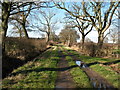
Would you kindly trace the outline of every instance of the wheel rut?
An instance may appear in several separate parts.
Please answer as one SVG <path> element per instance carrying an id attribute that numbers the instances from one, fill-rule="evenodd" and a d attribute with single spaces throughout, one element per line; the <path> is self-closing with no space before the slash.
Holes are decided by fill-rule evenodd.
<path id="1" fill-rule="evenodd" d="M 57 77 L 55 89 L 64 88 L 76 88 L 76 84 L 75 84 L 71 75 L 69 71 L 69 68 L 68 70 L 60 71 L 57 72 Z M 59 52 L 60 56 L 61 57 L 59 62 L 58 63 L 58 68 L 64 68 L 69 67 L 68 64 L 68 63 L 65 59 L 65 55 L 61 52 Z"/>
<path id="2" fill-rule="evenodd" d="M 86 65 L 87 67 L 84 68 L 80 67 L 80 69 L 81 69 L 85 72 L 89 79 L 91 83 L 94 88 L 108 88 L 110 90 L 116 89 L 114 86 L 103 77 L 96 72 L 94 71 L 90 68 L 87 66 L 84 62 L 85 67 Z M 71 57 L 72 57 L 74 61 L 79 60 L 81 61 L 79 58 L 74 55 L 71 55 L 73 54 L 68 52 Z"/>

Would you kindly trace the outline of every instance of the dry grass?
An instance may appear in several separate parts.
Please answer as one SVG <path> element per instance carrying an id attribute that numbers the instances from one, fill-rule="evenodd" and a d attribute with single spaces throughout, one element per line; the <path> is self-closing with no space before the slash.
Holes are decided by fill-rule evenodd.
<path id="1" fill-rule="evenodd" d="M 19 38 L 7 37 L 4 42 L 5 42 L 5 53 L 3 55 L 2 65 L 3 73 L 3 78 L 14 69 L 22 65 L 28 61 L 32 60 L 32 59 L 45 50 L 46 50 L 46 45 L 47 47 L 45 40 L 39 39 L 31 39 Z"/>
<path id="2" fill-rule="evenodd" d="M 6 55 L 16 58 L 22 59 L 23 60 L 32 55 L 34 56 L 34 53 L 42 51 L 46 49 L 46 44 L 45 40 L 35 39 L 30 39 L 20 38 L 22 39 L 18 38 L 6 38 L 5 41 L 5 49 Z"/>
<path id="3" fill-rule="evenodd" d="M 107 57 L 112 58 L 110 57 L 114 58 L 112 57 L 117 58 L 117 54 L 112 53 L 114 52 L 114 51 L 118 46 L 119 45 L 107 44 L 109 43 L 103 44 L 102 50 L 101 48 L 100 51 L 96 43 L 90 42 L 86 42 L 88 43 L 84 43 L 84 47 L 83 48 L 81 43 L 79 43 L 77 44 L 72 46 L 71 49 L 73 49 L 79 52 L 84 55 L 95 57 Z"/>

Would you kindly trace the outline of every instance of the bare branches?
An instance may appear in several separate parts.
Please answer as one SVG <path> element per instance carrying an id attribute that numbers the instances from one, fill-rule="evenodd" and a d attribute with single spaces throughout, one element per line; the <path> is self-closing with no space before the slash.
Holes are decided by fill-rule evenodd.
<path id="1" fill-rule="evenodd" d="M 96 26 L 95 20 L 94 22 L 94 17 L 90 15 L 87 11 L 85 6 L 85 2 L 82 2 L 83 8 L 83 12 L 85 13 L 86 17 L 89 17 L 91 21 L 93 26 L 98 30 L 100 29 Z"/>
<path id="2" fill-rule="evenodd" d="M 49 9 L 48 10 L 46 9 L 42 10 L 38 10 L 37 14 L 38 12 L 39 14 L 40 15 L 36 15 L 35 13 L 31 16 L 35 16 L 33 17 L 34 19 L 37 23 L 33 23 L 31 27 L 32 28 L 38 31 L 45 32 L 46 34 L 46 42 L 48 42 L 50 38 L 50 33 L 51 35 L 56 25 L 57 21 L 55 21 L 53 20 L 56 15 L 56 13 L 55 13 Z"/>
<path id="3" fill-rule="evenodd" d="M 42 8 L 50 8 L 55 7 L 50 5 L 49 6 L 50 1 L 39 1 L 37 2 L 11 2 L 11 8 L 10 15 L 12 15 L 24 12 L 28 11 L 28 9 L 21 10 L 23 9 L 20 8 L 25 7 L 29 7 L 32 3 L 32 7 L 29 9 L 32 10 Z M 20 11 L 17 10 L 20 9 Z"/>
<path id="4" fill-rule="evenodd" d="M 111 13 L 110 17 L 109 16 L 108 25 L 105 27 L 105 25 L 103 27 L 102 29 L 104 29 L 103 32 L 105 32 L 109 27 L 111 25 L 112 17 L 113 17 L 113 15 L 116 9 L 120 3 L 117 3 L 116 5 L 113 6 L 113 9 Z M 106 24 L 104 23 L 104 24 Z M 110 12 L 109 12 L 110 13 Z M 106 15 L 105 15 L 106 16 Z M 105 27 L 105 28 L 104 28 Z"/>

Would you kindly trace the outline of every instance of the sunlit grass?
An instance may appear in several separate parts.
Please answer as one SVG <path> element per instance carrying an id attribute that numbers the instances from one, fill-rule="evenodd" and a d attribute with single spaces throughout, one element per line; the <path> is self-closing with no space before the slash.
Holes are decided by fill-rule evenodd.
<path id="1" fill-rule="evenodd" d="M 119 78 L 118 80 L 119 75 L 109 67 L 107 66 L 102 66 L 99 64 L 95 64 L 97 65 L 92 65 L 91 68 L 95 71 L 99 73 L 99 74 L 105 78 L 117 88 L 119 87 L 118 82 L 119 84 Z"/>
<path id="2" fill-rule="evenodd" d="M 48 70 L 44 71 L 45 68 L 57 68 L 57 63 L 59 59 L 58 55 L 58 51 L 56 50 L 52 50 L 54 51 L 49 52 L 51 51 L 45 52 L 46 53 L 42 54 L 42 58 L 43 57 L 45 56 L 45 60 L 44 57 L 43 59 L 39 58 L 34 61 L 29 62 L 22 66 L 17 69 L 16 68 L 13 72 L 12 71 L 13 75 L 8 77 L 3 80 L 3 88 L 54 88 L 55 86 L 55 82 L 57 75 L 56 71 L 50 71 Z M 47 54 L 47 57 L 50 56 L 50 58 L 46 58 L 46 56 Z"/>
<path id="3" fill-rule="evenodd" d="M 96 64 L 98 65 L 91 65 L 91 68 L 97 72 L 102 76 L 108 80 L 110 82 L 117 88 L 118 88 L 118 74 L 108 66 L 103 65 L 105 66 L 100 66 L 100 64 Z M 93 57 L 82 55 L 77 52 L 73 50 L 69 50 L 71 49 L 67 50 L 70 54 L 71 53 L 78 58 L 80 58 L 78 59 L 86 63 L 87 64 L 97 62 L 102 63 L 106 63 L 111 62 L 117 60 L 115 59 L 107 59 L 95 57 Z M 86 77 L 83 77 L 87 75 L 84 75 L 82 71 L 77 67 L 78 68 L 73 68 L 71 71 L 71 73 L 73 76 L 74 79 L 78 84 L 80 80 L 81 81 L 80 84 L 81 85 L 82 85 L 81 82 L 85 82 L 85 80 L 87 84 L 89 82 Z M 75 61 L 74 63 L 68 55 L 66 58 L 69 62 L 69 65 L 75 65 Z M 86 87 L 88 86 L 84 85 L 82 86 L 86 86 Z M 80 76 L 75 76 L 78 75 Z"/>
<path id="4" fill-rule="evenodd" d="M 85 73 L 82 71 L 84 70 L 82 70 L 78 67 L 74 67 L 76 68 L 72 68 L 70 71 L 71 75 L 72 75 L 73 79 L 77 85 L 78 88 L 92 88 L 91 84 L 90 83 L 89 79 Z M 76 65 L 75 63 L 70 56 L 66 56 L 66 58 L 65 58 L 68 62 L 69 66 Z"/>

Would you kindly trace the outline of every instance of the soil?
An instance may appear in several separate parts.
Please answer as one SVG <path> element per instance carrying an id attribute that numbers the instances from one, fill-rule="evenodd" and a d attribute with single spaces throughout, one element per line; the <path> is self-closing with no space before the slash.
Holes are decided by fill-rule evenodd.
<path id="1" fill-rule="evenodd" d="M 94 71 L 90 68 L 89 67 L 83 68 L 80 67 L 86 74 L 90 80 L 92 85 L 93 85 L 94 88 L 108 88 L 112 90 L 114 87 L 114 86 L 103 77 L 96 72 Z M 71 53 L 68 54 L 73 58 L 74 61 L 79 60 L 81 59 L 78 59 L 75 55 L 71 55 L 73 54 Z M 84 64 L 85 64 L 85 63 L 84 62 Z"/>
<path id="2" fill-rule="evenodd" d="M 58 71 L 57 76 L 56 85 L 55 89 L 64 88 L 76 88 L 76 86 L 71 75 L 69 71 L 69 68 L 68 70 L 60 71 Z M 65 55 L 61 55 L 61 58 L 59 62 L 58 63 L 58 68 L 64 68 L 69 67 L 68 64 L 68 63 L 65 59 Z"/>
<path id="3" fill-rule="evenodd" d="M 92 84 L 94 88 L 108 88 L 110 90 L 110 89 L 113 90 L 114 88 L 114 86 L 103 77 L 96 72 L 94 71 L 90 68 L 89 67 L 83 68 L 80 67 L 80 69 L 81 69 L 85 72 L 89 79 L 91 83 L 91 86 Z M 69 71 L 70 70 L 66 70 L 64 71 L 59 71 L 58 74 L 56 82 L 56 88 L 76 88 L 76 86 Z M 61 57 L 60 61 L 58 62 L 58 66 L 59 68 L 68 67 L 68 63 L 65 59 L 65 55 L 62 54 Z M 76 56 L 71 53 L 67 52 L 68 53 L 70 54 L 66 56 L 71 56 L 72 57 L 74 61 L 79 60 Z"/>

